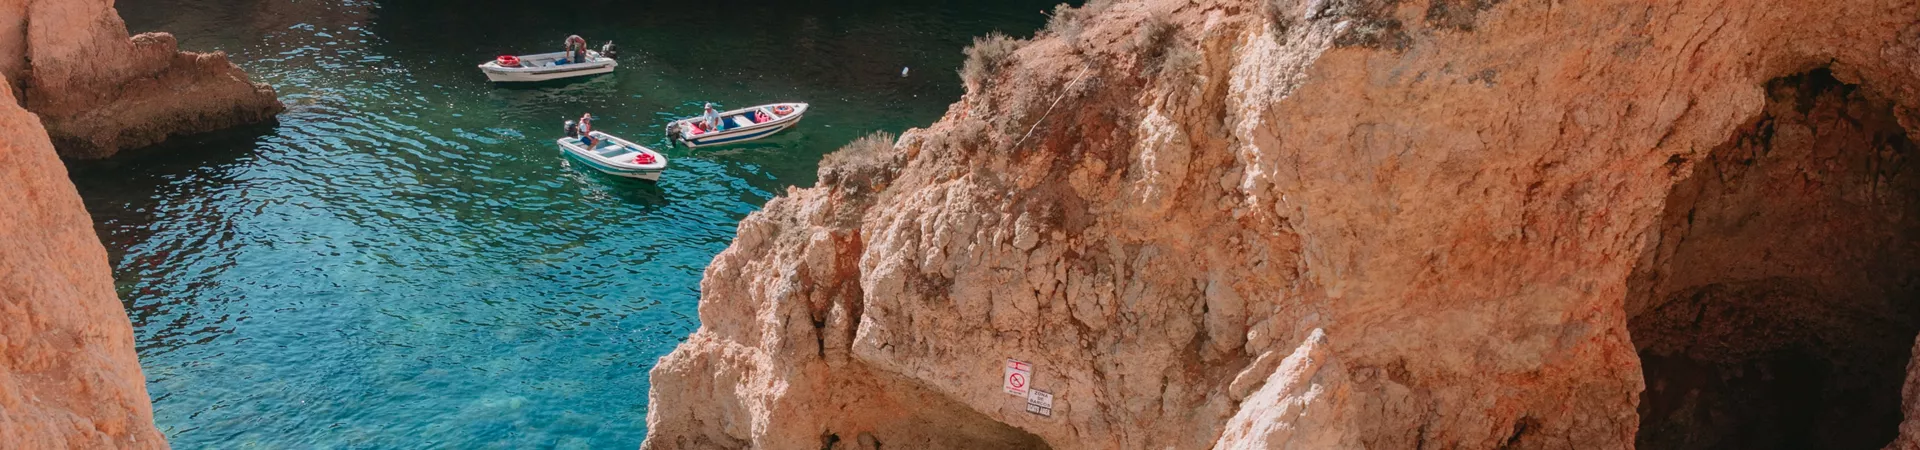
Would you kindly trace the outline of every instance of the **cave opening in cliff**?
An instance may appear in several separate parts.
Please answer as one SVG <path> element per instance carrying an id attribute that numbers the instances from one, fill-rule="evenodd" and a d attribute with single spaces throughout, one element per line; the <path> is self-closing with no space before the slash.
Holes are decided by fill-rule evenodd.
<path id="1" fill-rule="evenodd" d="M 1764 111 L 1691 167 L 1692 175 L 1672 188 L 1654 241 L 1634 271 L 1627 303 L 1630 332 L 1641 359 L 1646 386 L 1640 398 L 1638 448 L 1812 448 L 1847 449 L 1881 448 L 1894 438 L 1901 417 L 1900 396 L 1920 308 L 1920 189 L 1914 144 L 1896 118 L 1892 106 L 1861 87 L 1840 82 L 1826 69 L 1770 81 Z"/>

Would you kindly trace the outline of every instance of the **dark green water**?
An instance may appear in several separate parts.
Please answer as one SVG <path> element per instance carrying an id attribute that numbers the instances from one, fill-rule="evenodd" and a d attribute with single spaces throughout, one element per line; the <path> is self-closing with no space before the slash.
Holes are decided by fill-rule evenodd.
<path id="1" fill-rule="evenodd" d="M 179 448 L 635 448 L 643 438 L 649 368 L 694 328 L 701 270 L 732 238 L 736 222 L 790 185 L 811 185 L 819 156 L 872 130 L 897 131 L 935 121 L 961 92 L 954 70 L 970 37 L 996 29 L 1023 35 L 1041 24 L 1048 1 L 772 2 L 620 2 L 268 0 L 122 0 L 119 7 L 133 31 L 171 30 L 189 50 L 225 50 L 258 79 L 275 85 L 290 109 L 274 124 L 189 138 L 103 162 L 74 164 L 71 170 L 112 258 L 120 294 L 131 315 L 159 426 Z M 645 143 L 661 143 L 660 127 L 672 117 L 695 114 L 701 101 L 736 107 L 791 99 L 815 105 L 802 126 L 773 138 L 730 148 L 668 151 L 673 167 L 658 184 L 603 176 L 569 164 L 551 144 L 563 119 L 592 111 L 597 127 Z M 586 81 L 528 89 L 491 86 L 473 66 L 502 52 L 550 51 L 570 32 L 623 44 L 620 71 Z"/>

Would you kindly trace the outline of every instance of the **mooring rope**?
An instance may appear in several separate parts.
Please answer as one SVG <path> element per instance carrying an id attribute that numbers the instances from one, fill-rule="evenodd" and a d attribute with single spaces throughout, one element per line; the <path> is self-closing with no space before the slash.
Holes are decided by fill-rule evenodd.
<path id="1" fill-rule="evenodd" d="M 1018 149 L 1024 142 L 1050 114 L 1053 109 L 1071 92 L 1071 87 L 1085 76 L 1090 68 L 1084 65 L 1079 74 L 1071 81 L 1062 87 L 1063 91 L 1043 114 L 1016 143 L 1011 149 Z"/>

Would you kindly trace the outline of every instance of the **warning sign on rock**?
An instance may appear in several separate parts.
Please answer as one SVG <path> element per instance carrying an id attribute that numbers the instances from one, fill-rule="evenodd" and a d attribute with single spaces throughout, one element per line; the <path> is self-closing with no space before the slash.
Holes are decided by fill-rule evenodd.
<path id="1" fill-rule="evenodd" d="M 1008 359 L 1003 372 L 1003 388 L 1006 394 L 1025 397 L 1028 393 L 1032 374 L 1032 365 L 1022 361 Z"/>
<path id="2" fill-rule="evenodd" d="M 1053 410 L 1053 395 L 1043 390 L 1034 389 L 1029 391 L 1027 398 L 1027 411 L 1030 413 L 1047 417 L 1051 417 Z"/>

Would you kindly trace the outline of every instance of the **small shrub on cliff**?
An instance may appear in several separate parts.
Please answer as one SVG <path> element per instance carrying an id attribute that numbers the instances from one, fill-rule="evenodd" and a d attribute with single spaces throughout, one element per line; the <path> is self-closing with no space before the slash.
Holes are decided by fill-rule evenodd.
<path id="1" fill-rule="evenodd" d="M 1198 52 L 1180 41 L 1177 27 L 1163 14 L 1152 14 L 1141 22 L 1138 34 L 1133 45 L 1144 73 L 1150 76 L 1170 78 L 1169 82 L 1180 83 L 1188 83 L 1195 76 L 1200 59 Z"/>
<path id="2" fill-rule="evenodd" d="M 1335 38 L 1334 45 L 1342 47 L 1357 47 L 1403 51 L 1411 45 L 1411 40 L 1401 20 L 1396 17 L 1396 9 L 1406 0 L 1326 0 L 1308 12 L 1308 19 L 1343 18 L 1350 20 L 1352 25 L 1345 31 Z"/>
<path id="3" fill-rule="evenodd" d="M 969 92 L 979 92 L 990 86 L 991 79 L 1006 65 L 1010 62 L 1021 42 L 995 30 L 986 36 L 974 38 L 973 44 L 964 50 L 967 58 L 960 70 L 960 75 Z"/>
<path id="4" fill-rule="evenodd" d="M 894 145 L 897 139 L 896 134 L 880 131 L 858 139 L 822 158 L 818 175 L 824 185 L 835 185 L 868 192 L 877 191 L 890 181 L 893 174 Z"/>
<path id="5" fill-rule="evenodd" d="M 1377 20 L 1390 18 L 1394 15 L 1395 11 L 1405 0 L 1323 0 L 1316 3 L 1317 9 L 1308 11 L 1309 19 L 1313 19 L 1329 17 L 1341 17 L 1365 20 Z"/>
<path id="6" fill-rule="evenodd" d="M 1504 0 L 1434 0 L 1429 6 L 1425 18 L 1427 22 L 1437 27 L 1448 28 L 1460 31 L 1472 31 L 1480 13 L 1487 11 L 1499 5 Z"/>
<path id="7" fill-rule="evenodd" d="M 1083 28 L 1084 18 L 1079 9 L 1065 3 L 1061 3 L 1054 8 L 1044 29 L 1046 34 L 1071 41 L 1075 40 Z"/>
<path id="8" fill-rule="evenodd" d="M 1356 47 L 1402 51 L 1410 47 L 1412 41 L 1410 36 L 1405 32 L 1402 22 L 1397 19 L 1388 18 L 1376 20 L 1360 20 L 1340 35 L 1334 39 L 1334 45 L 1342 47 Z"/>
<path id="9" fill-rule="evenodd" d="M 1134 52 L 1138 55 L 1143 67 L 1151 70 L 1155 66 L 1170 47 L 1177 44 L 1177 31 L 1164 15 L 1158 14 L 1153 14 L 1142 20 L 1138 25 L 1138 31 L 1132 44 Z"/>
<path id="10" fill-rule="evenodd" d="M 1065 3 L 1060 4 L 1055 7 L 1050 15 L 1049 21 L 1045 28 L 1045 33 L 1051 36 L 1062 39 L 1068 42 L 1070 46 L 1078 46 L 1078 39 L 1087 22 L 1107 9 L 1112 4 L 1112 0 L 1091 0 L 1077 8 Z"/>

